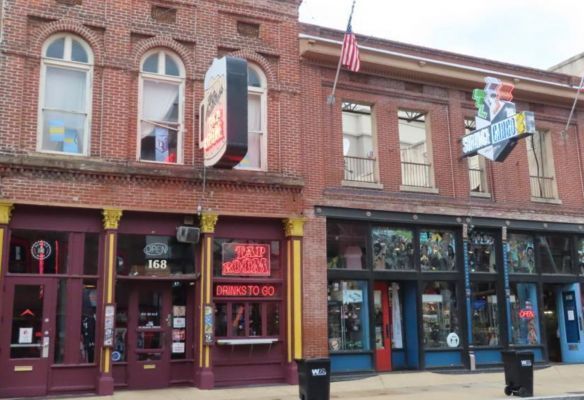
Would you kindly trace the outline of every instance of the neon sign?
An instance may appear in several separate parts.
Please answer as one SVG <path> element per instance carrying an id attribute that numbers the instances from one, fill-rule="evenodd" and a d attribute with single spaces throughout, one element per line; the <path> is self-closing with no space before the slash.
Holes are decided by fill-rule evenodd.
<path id="1" fill-rule="evenodd" d="M 503 82 L 496 78 L 488 77 L 484 79 L 486 84 L 484 89 L 474 89 L 472 98 L 478 111 L 475 120 L 477 129 L 464 136 L 462 140 L 463 157 L 473 156 L 479 154 L 493 161 L 503 161 L 515 146 L 518 139 L 531 135 L 535 132 L 535 120 L 533 112 L 525 112 L 517 113 L 513 98 L 514 85 Z"/>
<path id="2" fill-rule="evenodd" d="M 274 297 L 277 291 L 275 285 L 248 284 L 250 285 L 242 284 L 219 284 L 215 286 L 215 296 L 220 297 Z"/>
<path id="3" fill-rule="evenodd" d="M 222 276 L 270 276 L 270 246 L 267 244 L 249 244 L 225 243 L 223 246 L 223 253 Z"/>
<path id="4" fill-rule="evenodd" d="M 535 314 L 533 310 L 531 309 L 522 309 L 518 312 L 520 320 L 521 319 L 525 319 L 530 320 L 535 318 Z"/>

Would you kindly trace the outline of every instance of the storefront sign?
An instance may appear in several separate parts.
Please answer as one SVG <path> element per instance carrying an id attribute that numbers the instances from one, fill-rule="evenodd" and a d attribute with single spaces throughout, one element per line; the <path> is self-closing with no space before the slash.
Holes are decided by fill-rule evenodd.
<path id="1" fill-rule="evenodd" d="M 169 249 L 167 244 L 163 243 L 149 243 L 144 247 L 143 251 L 146 256 L 150 258 L 160 257 L 167 254 Z"/>
<path id="2" fill-rule="evenodd" d="M 503 161 L 514 147 L 519 139 L 535 133 L 535 121 L 533 112 L 526 112 L 516 113 L 516 108 L 512 100 L 513 84 L 505 83 L 496 78 L 488 77 L 485 80 L 486 85 L 484 89 L 474 89 L 473 94 L 473 99 L 478 110 L 476 118 L 476 129 L 462 138 L 463 157 L 473 156 L 479 154 L 493 161 Z"/>
<path id="3" fill-rule="evenodd" d="M 213 345 L 214 341 L 214 306 L 210 304 L 206 304 L 204 307 L 204 344 L 208 346 Z"/>
<path id="4" fill-rule="evenodd" d="M 524 319 L 530 320 L 535 318 L 535 314 L 533 310 L 531 309 L 522 309 L 518 311 L 519 318 Z"/>
<path id="5" fill-rule="evenodd" d="M 103 347 L 113 347 L 114 341 L 114 333 L 115 311 L 115 305 L 111 304 L 105 305 L 104 318 L 104 332 Z"/>
<path id="6" fill-rule="evenodd" d="M 447 339 L 447 343 L 449 347 L 454 348 L 458 347 L 460 343 L 460 341 L 459 337 L 456 333 L 452 332 L 448 334 Z"/>
<path id="7" fill-rule="evenodd" d="M 217 284 L 215 287 L 215 296 L 220 297 L 274 297 L 277 292 L 275 285 L 263 284 Z"/>
<path id="8" fill-rule="evenodd" d="M 40 240 L 33 243 L 31 247 L 31 253 L 33 257 L 37 260 L 45 260 L 51 256 L 52 252 L 52 248 L 48 241 Z"/>
<path id="9" fill-rule="evenodd" d="M 343 290 L 343 304 L 361 303 L 363 300 L 363 294 L 362 290 Z"/>
<path id="10" fill-rule="evenodd" d="M 249 244 L 225 243 L 223 246 L 223 253 L 222 276 L 270 276 L 270 246 L 267 244 Z"/>
<path id="11" fill-rule="evenodd" d="M 200 106 L 200 112 L 199 116 L 201 123 L 199 135 L 199 147 L 204 151 L 204 163 L 205 167 L 231 168 L 239 163 L 246 155 L 248 146 L 247 115 L 247 61 L 242 59 L 231 57 L 224 57 L 220 59 L 215 59 L 206 74 L 204 83 L 205 91 L 204 99 Z"/>

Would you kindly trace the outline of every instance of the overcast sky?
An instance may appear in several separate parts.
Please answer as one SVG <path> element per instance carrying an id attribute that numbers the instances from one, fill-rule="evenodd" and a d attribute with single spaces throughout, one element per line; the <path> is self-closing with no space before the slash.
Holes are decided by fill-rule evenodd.
<path id="1" fill-rule="evenodd" d="M 501 61 L 538 68 L 546 69 L 584 51 L 584 0 L 400 0 L 357 0 L 353 22 L 353 29 L 356 33 Z M 304 0 L 300 10 L 300 21 L 343 30 L 346 28 L 352 0 Z"/>

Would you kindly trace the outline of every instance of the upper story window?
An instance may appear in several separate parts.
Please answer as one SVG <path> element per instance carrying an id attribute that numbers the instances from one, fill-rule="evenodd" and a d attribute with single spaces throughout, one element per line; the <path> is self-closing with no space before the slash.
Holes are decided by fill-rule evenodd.
<path id="1" fill-rule="evenodd" d="M 156 49 L 146 53 L 141 64 L 138 148 L 139 160 L 166 163 L 182 163 L 182 153 L 184 125 L 184 102 L 185 70 L 181 61 L 176 55 L 161 49 Z"/>
<path id="2" fill-rule="evenodd" d="M 427 114 L 423 112 L 410 110 L 398 110 L 400 150 L 402 179 L 402 185 L 409 187 L 434 188 L 434 178 L 432 166 L 432 159 L 430 135 L 427 126 Z"/>
<path id="3" fill-rule="evenodd" d="M 372 106 L 360 104 L 345 101 L 342 105 L 343 152 L 344 160 L 344 181 L 357 182 L 378 183 L 375 144 L 372 119 Z"/>
<path id="4" fill-rule="evenodd" d="M 528 137 L 526 141 L 527 147 L 531 194 L 533 198 L 548 199 L 558 199 L 557 187 L 555 179 L 555 172 L 550 131 L 536 130 L 533 136 Z"/>
<path id="5" fill-rule="evenodd" d="M 89 146 L 91 111 L 91 87 L 93 67 L 93 54 L 88 44 L 77 36 L 63 33 L 52 36 L 44 45 L 42 51 L 42 60 L 39 109 L 39 121 L 37 151 L 84 155 L 89 155 Z"/>
<path id="6" fill-rule="evenodd" d="M 470 193 L 487 193 L 489 192 L 488 188 L 487 177 L 486 161 L 484 157 L 478 154 L 467 158 L 468 162 Z M 474 119 L 464 119 L 465 127 L 465 134 L 468 134 L 476 129 L 476 123 Z"/>
<path id="7" fill-rule="evenodd" d="M 240 169 L 263 170 L 267 170 L 267 81 L 265 75 L 256 65 L 248 64 L 248 150 L 246 155 L 236 168 Z"/>

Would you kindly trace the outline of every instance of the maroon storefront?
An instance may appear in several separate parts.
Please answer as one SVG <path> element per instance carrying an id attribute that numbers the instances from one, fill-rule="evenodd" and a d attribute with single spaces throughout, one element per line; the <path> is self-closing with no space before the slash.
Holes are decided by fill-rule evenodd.
<path id="1" fill-rule="evenodd" d="M 295 381 L 294 357 L 301 351 L 300 331 L 291 326 L 299 314 L 299 288 L 293 282 L 300 282 L 299 248 L 301 239 L 297 229 L 290 228 L 290 220 L 270 219 L 235 218 L 212 215 L 195 216 L 130 212 L 112 209 L 98 210 L 3 205 L 0 238 L 3 242 L 0 350 L 0 395 L 6 397 L 78 392 L 109 394 L 118 389 L 161 388 L 176 385 L 193 385 L 203 388 L 241 384 Z M 201 237 L 196 243 L 176 240 L 178 226 L 200 227 Z"/>

